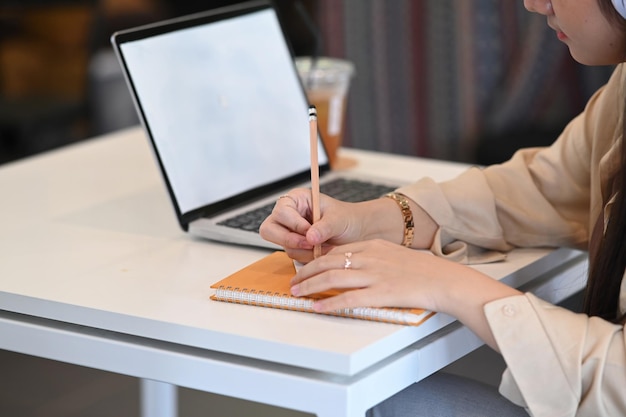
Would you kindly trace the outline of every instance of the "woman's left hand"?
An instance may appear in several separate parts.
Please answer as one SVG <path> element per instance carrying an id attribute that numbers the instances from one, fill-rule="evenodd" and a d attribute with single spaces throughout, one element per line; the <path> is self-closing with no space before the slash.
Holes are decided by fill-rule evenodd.
<path id="1" fill-rule="evenodd" d="M 435 286 L 431 281 L 444 272 L 440 261 L 444 262 L 446 267 L 456 269 L 444 261 L 435 257 L 430 253 L 414 250 L 383 240 L 371 240 L 336 247 L 323 256 L 303 266 L 292 280 L 292 294 L 298 296 L 308 295 L 332 289 L 351 289 L 341 294 L 318 302 L 314 306 L 321 313 L 343 308 L 392 306 L 397 307 L 419 307 L 435 311 L 437 307 L 436 297 L 432 294 Z"/>
<path id="2" fill-rule="evenodd" d="M 498 298 L 520 294 L 520 292 L 497 281 L 470 267 L 449 261 L 426 252 L 411 249 L 383 240 L 370 240 L 335 247 L 326 254 L 301 267 L 292 280 L 292 295 L 303 296 L 334 289 L 346 290 L 337 295 L 315 302 L 314 309 L 319 312 L 329 312 L 344 308 L 367 307 L 414 307 L 451 314 L 480 333 L 485 331 L 486 323 L 482 309 L 485 303 Z"/>

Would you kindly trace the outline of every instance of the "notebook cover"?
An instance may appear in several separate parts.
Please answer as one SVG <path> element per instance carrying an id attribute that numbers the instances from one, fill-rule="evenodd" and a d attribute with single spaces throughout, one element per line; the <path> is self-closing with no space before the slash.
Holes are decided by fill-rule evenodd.
<path id="1" fill-rule="evenodd" d="M 331 296 L 339 293 L 339 290 L 333 290 L 305 297 L 295 297 L 290 294 L 290 280 L 296 273 L 293 261 L 285 252 L 277 251 L 217 282 L 210 287 L 217 291 L 210 297 L 212 300 L 300 311 L 313 312 L 312 305 L 314 300 Z M 401 324 L 418 325 L 435 313 L 417 308 L 376 308 L 364 307 L 358 308 L 344 309 L 326 314 Z"/>

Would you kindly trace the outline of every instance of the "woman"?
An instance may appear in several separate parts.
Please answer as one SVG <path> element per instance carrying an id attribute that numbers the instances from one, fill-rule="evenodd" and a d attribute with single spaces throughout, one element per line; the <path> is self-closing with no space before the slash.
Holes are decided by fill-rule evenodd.
<path id="1" fill-rule="evenodd" d="M 435 393 L 435 407 L 421 413 L 430 382 L 418 383 L 370 411 L 373 415 L 454 415 L 454 407 L 462 407 L 463 415 L 515 415 L 524 409 L 533 416 L 626 416 L 626 342 L 624 328 L 626 313 L 626 149 L 623 145 L 626 87 L 626 6 L 623 0 L 525 0 L 526 9 L 547 16 L 547 22 L 577 61 L 589 65 L 619 64 L 608 83 L 592 97 L 583 113 L 572 121 L 551 147 L 520 150 L 510 161 L 483 169 L 473 168 L 452 181 L 438 184 L 427 178 L 398 190 L 393 196 L 362 203 L 343 203 L 324 196 L 321 201 L 322 220 L 310 225 L 310 191 L 297 189 L 280 199 L 260 230 L 263 237 L 283 246 L 291 257 L 307 263 L 293 279 L 292 294 L 305 295 L 333 288 L 347 288 L 352 290 L 314 304 L 319 312 L 348 307 L 393 305 L 420 307 L 453 315 L 503 355 L 508 367 L 499 390 L 511 403 L 483 391 L 466 397 L 482 395 L 490 401 L 473 401 L 481 404 L 460 404 L 463 397 L 450 393 L 466 389 L 463 381 L 443 382 L 445 387 Z M 566 246 L 590 249 L 590 270 L 585 302 L 585 314 L 575 314 L 508 287 L 468 267 L 476 247 L 505 252 L 515 247 Z M 312 261 L 312 246 L 322 243 L 324 255 Z M 410 248 L 430 248 L 437 258 Z M 442 382 L 435 377 L 430 386 L 440 387 Z M 345 258 L 350 257 L 351 267 L 344 270 Z M 490 411 L 487 403 L 499 409 Z"/>

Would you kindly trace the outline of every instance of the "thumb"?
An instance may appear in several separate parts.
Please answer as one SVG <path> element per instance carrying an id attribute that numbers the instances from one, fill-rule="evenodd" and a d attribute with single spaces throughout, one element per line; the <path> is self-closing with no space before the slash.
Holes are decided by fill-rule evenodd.
<path id="1" fill-rule="evenodd" d="M 329 225 L 324 225 L 323 219 L 310 226 L 306 233 L 306 239 L 309 244 L 314 245 L 320 245 L 327 241 L 327 240 L 333 236 L 328 232 L 329 228 Z"/>
<path id="2" fill-rule="evenodd" d="M 344 227 L 343 227 L 339 217 L 326 214 L 317 222 L 310 226 L 306 233 L 306 241 L 312 245 L 320 245 L 325 243 L 329 243 L 337 244 L 336 240 L 344 233 Z"/>

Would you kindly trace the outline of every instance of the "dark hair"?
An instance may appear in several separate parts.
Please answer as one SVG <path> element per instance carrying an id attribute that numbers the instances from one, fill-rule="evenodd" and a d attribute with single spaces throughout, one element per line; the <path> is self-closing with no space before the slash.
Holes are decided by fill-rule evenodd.
<path id="1" fill-rule="evenodd" d="M 614 322 L 626 323 L 626 314 L 618 316 L 621 283 L 626 271 L 626 191 L 625 187 L 626 181 L 626 147 L 620 143 L 621 161 L 620 168 L 614 178 L 614 189 L 618 190 L 611 211 L 605 233 L 601 239 L 595 255 L 590 261 L 590 269 L 585 298 L 584 310 L 587 314 L 601 317 Z M 622 128 L 624 134 L 626 135 L 626 129 Z"/>
<path id="2" fill-rule="evenodd" d="M 626 31 L 626 19 L 620 15 L 613 5 L 612 0 L 598 0 L 599 7 L 602 12 L 608 20 L 617 25 Z"/>
<path id="3" fill-rule="evenodd" d="M 598 249 L 590 260 L 590 268 L 584 304 L 584 312 L 593 316 L 598 316 L 616 323 L 626 324 L 626 314 L 619 315 L 619 300 L 621 285 L 626 269 L 626 147 L 623 142 L 626 135 L 626 124 L 622 123 L 622 137 L 619 147 L 621 156 L 619 168 L 613 178 L 613 190 L 617 190 L 605 232 L 601 239 Z M 598 0 L 601 9 L 609 19 L 619 24 L 626 37 L 626 20 L 618 14 L 610 0 Z M 623 110 L 623 116 L 622 120 L 626 120 L 626 93 L 625 95 Z"/>

